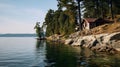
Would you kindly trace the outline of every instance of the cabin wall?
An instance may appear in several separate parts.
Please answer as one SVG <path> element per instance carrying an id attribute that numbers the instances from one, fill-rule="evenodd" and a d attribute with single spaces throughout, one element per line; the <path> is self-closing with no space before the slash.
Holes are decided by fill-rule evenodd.
<path id="1" fill-rule="evenodd" d="M 83 22 L 82 27 L 83 30 L 89 30 L 90 28 L 90 24 L 87 22 Z"/>

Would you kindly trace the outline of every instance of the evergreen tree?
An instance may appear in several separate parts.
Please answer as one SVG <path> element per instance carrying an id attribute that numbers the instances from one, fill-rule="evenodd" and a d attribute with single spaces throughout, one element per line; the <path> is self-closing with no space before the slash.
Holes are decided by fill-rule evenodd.
<path id="1" fill-rule="evenodd" d="M 46 29 L 46 36 L 49 36 L 55 34 L 65 35 L 70 34 L 74 32 L 75 32 L 75 27 L 77 23 L 76 24 L 77 20 L 76 18 L 77 14 L 77 2 L 74 1 L 76 0 L 57 0 L 58 2 L 58 10 L 54 11 L 55 10 L 50 9 L 46 15 L 44 25 L 47 26 Z M 114 0 L 114 1 L 112 0 L 112 2 L 109 0 L 82 0 L 81 3 L 81 7 L 82 5 L 81 9 L 85 9 L 83 10 L 83 14 L 84 12 L 83 17 L 88 18 L 86 17 L 95 18 L 99 18 L 99 17 L 103 18 L 110 15 L 110 4 L 114 5 L 113 6 L 112 9 L 115 11 L 111 11 L 115 13 L 113 14 L 119 14 L 120 12 L 120 4 L 119 6 L 120 1 L 118 0 Z"/>
<path id="2" fill-rule="evenodd" d="M 53 22 L 54 10 L 50 9 L 46 15 L 45 20 L 45 22 L 43 24 L 47 26 L 46 29 L 46 36 L 50 36 L 50 35 L 54 34 L 54 29 Z"/>
<path id="3" fill-rule="evenodd" d="M 83 4 L 85 9 L 84 12 L 84 17 L 98 18 L 101 17 L 102 18 L 106 17 L 106 16 L 109 12 L 109 7 L 108 9 L 109 6 L 107 0 L 83 0 Z M 96 16 L 96 14 L 97 14 L 97 15 Z"/>
<path id="4" fill-rule="evenodd" d="M 41 28 L 39 24 L 41 23 L 37 22 L 34 28 L 35 30 L 36 28 L 36 33 L 39 38 L 41 38 L 43 35 L 43 31 L 42 26 Z"/>
<path id="5" fill-rule="evenodd" d="M 49 35 L 57 34 L 64 35 L 69 34 L 73 32 L 74 32 L 75 28 L 76 20 L 75 22 L 76 18 L 75 20 L 76 13 L 75 15 L 76 11 L 74 7 L 75 7 L 73 4 L 73 0 L 70 0 L 70 2 L 69 0 L 65 1 L 67 0 L 58 0 L 58 4 L 59 2 L 58 6 L 59 4 L 58 9 L 59 10 L 54 11 L 50 9 L 46 15 L 44 25 L 46 25 L 47 26 L 46 31 L 46 36 L 51 36 Z M 61 8 L 66 7 L 66 9 L 64 10 Z M 69 1 L 69 2 L 66 2 L 68 1 Z"/>
<path id="6" fill-rule="evenodd" d="M 98 18 L 100 17 L 103 18 L 107 16 L 110 16 L 112 14 L 113 17 L 113 14 L 120 14 L 120 1 L 118 0 L 83 0 L 83 2 L 82 2 L 84 7 L 82 8 L 86 10 L 82 11 L 84 12 L 84 17 Z"/>

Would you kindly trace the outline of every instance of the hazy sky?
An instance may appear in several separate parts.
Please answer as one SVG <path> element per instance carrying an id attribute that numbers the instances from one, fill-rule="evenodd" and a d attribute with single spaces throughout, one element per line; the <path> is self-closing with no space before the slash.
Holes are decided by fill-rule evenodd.
<path id="1" fill-rule="evenodd" d="M 46 12 L 50 9 L 55 9 L 53 10 L 57 9 L 57 1 L 55 0 L 0 0 L 0 33 L 33 33 L 35 32 L 34 29 L 33 29 L 36 22 L 43 22 L 44 20 L 44 16 L 45 18 Z"/>

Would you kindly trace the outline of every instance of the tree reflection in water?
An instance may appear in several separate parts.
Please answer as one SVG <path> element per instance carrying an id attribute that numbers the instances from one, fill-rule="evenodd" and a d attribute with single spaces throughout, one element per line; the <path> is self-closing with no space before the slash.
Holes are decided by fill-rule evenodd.
<path id="1" fill-rule="evenodd" d="M 73 48 L 66 45 L 54 43 L 47 43 L 46 48 L 47 52 L 46 55 L 48 66 L 49 66 L 53 67 L 51 66 L 58 67 L 76 67 L 76 61 L 75 52 L 71 49 Z"/>
<path id="2" fill-rule="evenodd" d="M 39 63 L 36 65 L 40 65 L 40 67 L 120 67 L 120 56 L 119 54 L 115 55 L 109 55 L 105 53 L 96 53 L 87 48 L 79 47 L 73 47 L 69 45 L 66 45 L 58 43 L 52 42 L 54 43 L 43 41 L 37 41 L 36 44 L 36 63 Z M 42 62 L 40 62 L 41 60 L 42 58 Z"/>
<path id="3" fill-rule="evenodd" d="M 36 48 L 39 49 L 40 47 L 44 47 L 44 45 L 45 41 L 43 40 L 36 40 Z"/>
<path id="4" fill-rule="evenodd" d="M 46 46 L 46 42 L 43 40 L 36 40 L 36 45 L 35 54 L 35 58 L 32 65 L 34 67 L 45 67 L 46 65 L 47 64 L 43 61 L 47 58 L 45 56 L 46 54 L 46 48 L 45 50 Z"/>

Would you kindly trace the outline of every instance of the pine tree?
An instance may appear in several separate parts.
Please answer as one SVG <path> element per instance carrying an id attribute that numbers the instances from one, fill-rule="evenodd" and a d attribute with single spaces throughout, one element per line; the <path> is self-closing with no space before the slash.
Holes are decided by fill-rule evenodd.
<path id="1" fill-rule="evenodd" d="M 36 33 L 39 38 L 42 38 L 43 34 L 43 31 L 42 26 L 41 28 L 39 24 L 41 23 L 37 22 L 36 23 L 36 24 L 34 28 L 35 30 L 36 28 Z"/>
<path id="2" fill-rule="evenodd" d="M 70 2 L 69 0 L 65 1 L 67 0 L 58 0 L 58 4 L 59 2 L 58 6 L 58 10 L 54 11 L 50 9 L 46 15 L 44 25 L 46 25 L 47 26 L 46 31 L 46 36 L 48 36 L 56 34 L 64 35 L 69 34 L 73 32 L 74 32 L 76 21 L 76 17 L 75 19 L 76 13 L 75 15 L 76 11 L 75 9 L 77 9 L 73 7 L 76 7 L 72 4 L 74 4 L 73 0 L 70 0 Z M 66 9 L 64 10 L 61 8 L 66 7 Z M 69 1 L 69 2 L 66 2 L 68 1 Z"/>

